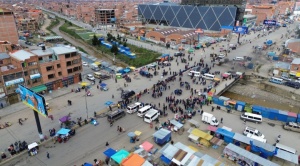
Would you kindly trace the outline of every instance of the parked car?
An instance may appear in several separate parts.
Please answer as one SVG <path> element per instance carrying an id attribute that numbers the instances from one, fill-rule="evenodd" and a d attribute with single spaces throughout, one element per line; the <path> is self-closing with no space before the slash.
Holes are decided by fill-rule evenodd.
<path id="1" fill-rule="evenodd" d="M 110 79 L 112 77 L 110 75 L 102 74 L 100 77 L 101 81 L 102 80 Z"/>
<path id="2" fill-rule="evenodd" d="M 249 134 L 249 133 L 256 136 L 261 138 L 265 138 L 265 136 L 259 131 L 255 128 L 247 126 L 244 130 L 243 133 L 245 135 Z"/>
<path id="3" fill-rule="evenodd" d="M 281 78 L 284 80 L 288 81 L 292 81 L 292 79 L 287 76 L 283 76 L 282 74 Z"/>
<path id="4" fill-rule="evenodd" d="M 82 62 L 82 66 L 88 66 L 88 63 L 86 62 Z"/>
<path id="5" fill-rule="evenodd" d="M 91 81 L 94 81 L 95 79 L 95 77 L 91 74 L 87 74 L 87 79 Z"/>
<path id="6" fill-rule="evenodd" d="M 121 95 L 122 100 L 123 99 L 127 99 L 135 95 L 135 93 L 132 89 L 131 91 L 124 91 Z"/>
<path id="7" fill-rule="evenodd" d="M 201 74 L 204 74 L 209 72 L 209 68 L 204 68 L 201 70 Z"/>
<path id="8" fill-rule="evenodd" d="M 179 57 L 183 56 L 183 53 L 181 52 L 175 52 L 174 55 L 175 57 Z"/>
<path id="9" fill-rule="evenodd" d="M 287 130 L 298 132 L 300 132 L 300 125 L 298 123 L 292 122 L 288 122 L 282 126 L 284 127 L 283 128 Z"/>

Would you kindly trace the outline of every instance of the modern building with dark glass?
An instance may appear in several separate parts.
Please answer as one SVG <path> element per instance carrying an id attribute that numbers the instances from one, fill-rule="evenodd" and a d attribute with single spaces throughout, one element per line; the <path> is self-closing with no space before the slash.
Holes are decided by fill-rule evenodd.
<path id="1" fill-rule="evenodd" d="M 199 28 L 206 30 L 220 31 L 221 26 L 234 26 L 237 20 L 239 20 L 241 9 L 234 5 L 213 5 L 209 6 L 187 5 L 182 5 L 166 2 L 161 3 L 151 4 L 142 4 L 138 5 L 138 13 L 140 18 L 147 23 L 157 24 L 161 25 L 177 27 L 190 28 L 196 29 Z"/>

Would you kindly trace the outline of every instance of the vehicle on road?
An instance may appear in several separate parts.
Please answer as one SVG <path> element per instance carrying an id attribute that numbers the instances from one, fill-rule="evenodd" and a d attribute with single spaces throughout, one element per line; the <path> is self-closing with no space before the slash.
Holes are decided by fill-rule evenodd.
<path id="1" fill-rule="evenodd" d="M 131 114 L 137 112 L 137 110 L 143 107 L 143 104 L 138 102 L 135 103 L 128 106 L 127 107 L 127 113 Z"/>
<path id="2" fill-rule="evenodd" d="M 244 57 L 236 57 L 232 59 L 235 61 L 244 61 Z"/>
<path id="3" fill-rule="evenodd" d="M 159 111 L 154 109 L 152 109 L 148 111 L 144 116 L 144 120 L 146 123 L 150 123 L 156 120 L 157 118 L 158 120 L 159 115 Z"/>
<path id="4" fill-rule="evenodd" d="M 292 79 L 287 76 L 282 75 L 280 78 L 286 81 L 292 81 Z"/>
<path id="5" fill-rule="evenodd" d="M 95 71 L 100 71 L 100 70 L 99 66 L 93 63 L 93 64 L 90 65 L 92 70 Z"/>
<path id="6" fill-rule="evenodd" d="M 214 80 L 215 77 L 216 76 L 211 74 L 205 73 L 206 74 L 202 75 L 202 79 L 203 78 L 210 80 Z"/>
<path id="7" fill-rule="evenodd" d="M 265 138 L 265 136 L 259 131 L 255 128 L 247 126 L 244 130 L 243 133 L 245 135 L 249 134 L 249 133 L 261 138 Z"/>
<path id="8" fill-rule="evenodd" d="M 216 117 L 213 116 L 215 115 L 205 112 L 203 112 L 202 117 L 202 122 L 209 124 L 213 126 L 218 126 L 219 124 L 218 119 L 217 121 Z"/>
<path id="9" fill-rule="evenodd" d="M 265 143 L 267 143 L 267 140 L 263 138 L 257 136 L 253 134 L 248 133 L 246 136 L 255 140 Z"/>
<path id="10" fill-rule="evenodd" d="M 152 106 L 150 105 L 145 105 L 145 106 L 139 109 L 137 113 L 137 116 L 141 117 L 145 117 L 144 116 L 148 111 L 152 109 Z"/>
<path id="11" fill-rule="evenodd" d="M 189 76 L 200 77 L 201 75 L 201 73 L 193 70 L 188 73 Z"/>
<path id="12" fill-rule="evenodd" d="M 209 68 L 204 68 L 201 70 L 201 74 L 204 74 L 209 72 Z"/>
<path id="13" fill-rule="evenodd" d="M 300 87 L 300 83 L 298 82 L 288 81 L 284 83 L 284 85 L 297 89 L 299 89 Z"/>
<path id="14" fill-rule="evenodd" d="M 254 122 L 257 123 L 261 123 L 262 121 L 262 116 L 260 115 L 247 112 L 246 112 L 242 114 L 241 115 L 240 117 L 242 120 Z"/>
<path id="15" fill-rule="evenodd" d="M 298 132 L 300 132 L 300 124 L 298 124 L 294 122 L 287 122 L 287 123 L 283 125 L 283 128 L 286 130 Z"/>
<path id="16" fill-rule="evenodd" d="M 271 77 L 269 81 L 270 82 L 278 84 L 283 84 L 284 83 L 283 79 L 274 77 Z"/>
<path id="17" fill-rule="evenodd" d="M 87 74 L 87 79 L 91 81 L 94 81 L 95 79 L 95 77 L 91 74 Z"/>
<path id="18" fill-rule="evenodd" d="M 183 53 L 181 52 L 175 52 L 174 55 L 175 57 L 179 57 L 183 56 Z"/>
<path id="19" fill-rule="evenodd" d="M 82 66 L 88 66 L 88 63 L 86 62 L 82 62 Z"/>
<path id="20" fill-rule="evenodd" d="M 225 55 L 226 54 L 220 53 L 217 58 L 220 59 L 222 59 L 226 57 Z"/>
<path id="21" fill-rule="evenodd" d="M 126 115 L 125 111 L 121 110 L 114 110 L 116 111 L 109 112 L 107 115 L 107 119 L 109 122 L 113 122 L 125 116 Z"/>
<path id="22" fill-rule="evenodd" d="M 123 99 L 127 99 L 135 95 L 135 92 L 132 90 L 128 90 L 130 91 L 124 91 L 121 95 L 122 100 Z"/>

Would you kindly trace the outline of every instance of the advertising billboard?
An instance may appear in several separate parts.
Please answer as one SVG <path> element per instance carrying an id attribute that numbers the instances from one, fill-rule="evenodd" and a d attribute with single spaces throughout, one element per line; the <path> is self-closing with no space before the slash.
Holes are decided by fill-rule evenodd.
<path id="1" fill-rule="evenodd" d="M 268 25 L 274 25 L 274 27 L 277 23 L 276 20 L 265 20 L 264 19 L 263 24 Z"/>
<path id="2" fill-rule="evenodd" d="M 240 26 L 235 26 L 234 28 L 233 26 L 233 31 L 234 33 L 247 34 L 248 32 L 248 27 Z"/>
<path id="3" fill-rule="evenodd" d="M 44 97 L 41 95 L 36 93 L 25 87 L 21 85 L 17 85 L 19 86 L 16 90 L 16 92 L 20 94 L 21 99 L 23 103 L 32 109 L 36 111 L 40 114 L 46 117 L 48 116 L 48 113 L 45 106 L 46 106 Z"/>

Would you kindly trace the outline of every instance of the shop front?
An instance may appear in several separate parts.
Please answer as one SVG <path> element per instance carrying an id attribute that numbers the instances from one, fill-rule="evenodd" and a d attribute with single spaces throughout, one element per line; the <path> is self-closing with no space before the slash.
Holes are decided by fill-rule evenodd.
<path id="1" fill-rule="evenodd" d="M 18 103 L 19 101 L 19 96 L 16 92 L 16 88 L 17 89 L 19 84 L 23 84 L 24 83 L 24 79 L 23 78 L 19 78 L 17 79 L 16 79 L 5 82 L 5 86 L 7 97 L 7 99 L 8 103 L 13 104 Z"/>

